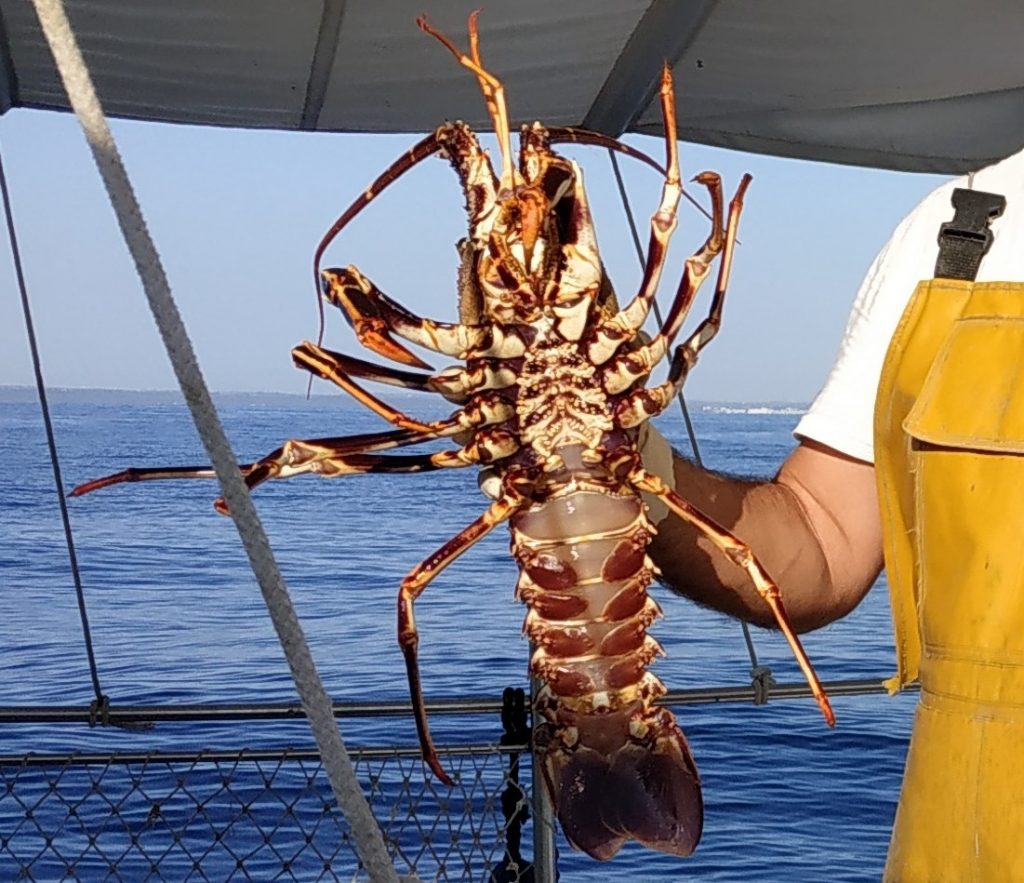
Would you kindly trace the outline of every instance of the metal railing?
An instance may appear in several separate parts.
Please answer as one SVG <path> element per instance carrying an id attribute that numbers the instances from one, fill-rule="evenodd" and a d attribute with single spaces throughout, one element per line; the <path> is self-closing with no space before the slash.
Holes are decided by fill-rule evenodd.
<path id="1" fill-rule="evenodd" d="M 358 860 L 347 824 L 338 809 L 315 747 L 259 747 L 214 750 L 168 749 L 168 736 L 157 723 L 229 721 L 259 731 L 262 722 L 303 717 L 297 706 L 277 705 L 111 708 L 101 722 L 90 709 L 66 707 L 3 708 L 0 724 L 9 734 L 21 725 L 43 725 L 47 734 L 91 724 L 122 728 L 109 734 L 115 743 L 130 743 L 132 750 L 0 754 L 0 878 L 4 880 L 175 880 L 220 881 L 249 880 L 354 881 L 368 879 Z M 530 765 L 520 768 L 519 755 L 528 749 L 525 717 L 514 723 L 500 700 L 461 701 L 431 704 L 431 713 L 493 716 L 466 729 L 487 740 L 438 748 L 455 785 L 441 785 L 423 765 L 418 746 L 367 745 L 350 751 L 360 780 L 399 873 L 409 880 L 466 880 L 507 883 L 532 879 L 520 848 L 529 819 Z M 339 717 L 368 718 L 409 714 L 409 708 L 391 702 L 338 705 Z M 159 750 L 140 750 L 137 746 L 158 736 Z M 495 713 L 504 711 L 504 733 Z"/>
<path id="2" fill-rule="evenodd" d="M 115 742 L 131 743 L 132 750 L 0 753 L 0 879 L 6 880 L 357 881 L 366 879 L 314 747 L 259 746 L 217 750 L 169 749 L 163 726 L 178 723 L 251 725 L 245 736 L 271 722 L 303 719 L 299 705 L 285 703 L 249 704 L 110 707 L 99 720 L 95 708 L 44 706 L 0 708 L 0 729 L 16 733 L 19 726 L 32 725 L 32 734 L 78 732 L 81 726 L 109 726 Z M 437 782 L 422 763 L 418 745 L 365 745 L 351 750 L 360 780 L 399 872 L 410 880 L 552 883 L 556 877 L 554 817 L 529 763 L 520 763 L 529 741 L 522 691 L 505 690 L 504 699 L 457 699 L 427 703 L 430 716 L 473 716 L 474 722 L 465 729 L 480 741 L 438 746 L 442 761 L 456 782 L 452 788 Z M 757 701 L 766 697 L 755 686 L 702 688 L 669 693 L 663 701 L 670 705 Z M 412 716 L 407 702 L 336 703 L 335 715 L 349 720 Z M 832 697 L 886 692 L 881 680 L 846 680 L 824 685 Z M 771 684 L 772 700 L 809 697 L 806 684 Z M 149 733 L 160 735 L 158 750 L 139 750 Z M 532 843 L 531 856 L 523 856 L 522 844 Z"/>

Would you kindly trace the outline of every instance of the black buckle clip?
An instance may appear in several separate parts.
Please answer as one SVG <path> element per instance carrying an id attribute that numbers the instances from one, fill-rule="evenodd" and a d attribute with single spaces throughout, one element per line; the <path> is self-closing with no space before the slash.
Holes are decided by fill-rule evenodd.
<path id="1" fill-rule="evenodd" d="M 1006 203 L 1005 196 L 979 191 L 957 188 L 952 193 L 954 216 L 952 220 L 941 225 L 938 238 L 939 252 L 934 275 L 940 278 L 974 280 L 982 257 L 987 253 L 993 240 L 990 223 L 1003 214 Z"/>

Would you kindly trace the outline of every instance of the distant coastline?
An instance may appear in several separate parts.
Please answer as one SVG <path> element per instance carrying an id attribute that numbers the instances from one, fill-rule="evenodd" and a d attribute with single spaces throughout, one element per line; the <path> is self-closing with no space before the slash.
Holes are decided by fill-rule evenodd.
<path id="1" fill-rule="evenodd" d="M 184 404 L 184 398 L 180 390 L 138 390 L 86 388 L 47 387 L 46 393 L 49 403 L 91 404 L 96 405 L 139 405 Z M 312 395 L 307 402 L 305 394 L 295 393 L 259 392 L 212 392 L 215 404 L 228 406 L 291 407 L 327 408 L 334 409 L 347 406 L 362 407 L 340 391 L 333 395 Z M 35 386 L 0 386 L 0 404 L 16 404 L 38 402 Z M 410 401 L 415 394 L 400 390 L 389 393 L 389 399 Z"/>
<path id="2" fill-rule="evenodd" d="M 49 403 L 105 405 L 184 405 L 184 398 L 179 390 L 138 390 L 48 387 L 46 391 Z M 364 407 L 343 393 L 312 395 L 308 400 L 304 394 L 271 392 L 213 392 L 215 404 L 233 407 L 282 407 L 338 410 Z M 722 414 L 800 414 L 806 411 L 808 403 L 779 400 L 753 402 L 737 401 L 688 401 L 689 406 L 703 411 Z M 37 402 L 36 388 L 29 386 L 0 386 L 0 404 L 24 404 Z M 391 401 L 430 403 L 435 406 L 441 402 L 440 398 L 399 389 L 387 389 L 386 398 Z"/>

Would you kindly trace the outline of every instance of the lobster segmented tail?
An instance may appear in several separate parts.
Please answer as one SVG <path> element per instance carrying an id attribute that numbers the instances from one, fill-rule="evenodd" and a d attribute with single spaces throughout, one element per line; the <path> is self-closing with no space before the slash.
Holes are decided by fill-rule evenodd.
<path id="1" fill-rule="evenodd" d="M 695 849 L 702 831 L 703 809 L 699 776 L 687 742 L 672 713 L 653 704 L 666 688 L 646 667 L 663 651 L 646 629 L 661 614 L 658 605 L 647 593 L 655 568 L 646 553 L 652 530 L 639 497 L 625 489 L 576 490 L 580 482 L 560 483 L 560 491 L 512 518 L 513 546 L 521 571 L 516 595 L 530 606 L 524 629 L 535 645 L 530 669 L 544 682 L 536 697 L 534 745 L 542 759 L 546 784 L 567 838 L 577 848 L 602 861 L 613 857 L 629 838 L 661 851 L 685 857 Z M 572 514 L 572 533 L 562 526 Z"/>

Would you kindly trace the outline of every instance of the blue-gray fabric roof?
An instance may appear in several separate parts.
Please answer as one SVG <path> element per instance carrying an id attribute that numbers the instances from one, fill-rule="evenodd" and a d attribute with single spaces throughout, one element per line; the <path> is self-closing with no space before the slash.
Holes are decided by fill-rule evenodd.
<path id="1" fill-rule="evenodd" d="M 480 17 L 481 45 L 485 64 L 505 82 L 513 120 L 584 126 L 616 135 L 626 132 L 659 133 L 661 125 L 656 89 L 661 65 L 667 59 L 675 75 L 680 136 L 687 140 L 778 155 L 907 170 L 954 172 L 977 168 L 1024 145 L 1024 5 L 997 0 L 858 0 L 509 0 L 489 4 Z M 465 47 L 467 14 L 480 0 L 159 0 L 67 0 L 68 11 L 109 115 L 209 125 L 359 132 L 421 132 L 456 117 L 486 129 L 486 113 L 474 78 L 413 23 L 423 9 L 434 23 Z M 0 107 L 67 108 L 67 101 L 29 1 L 0 0 Z"/>

